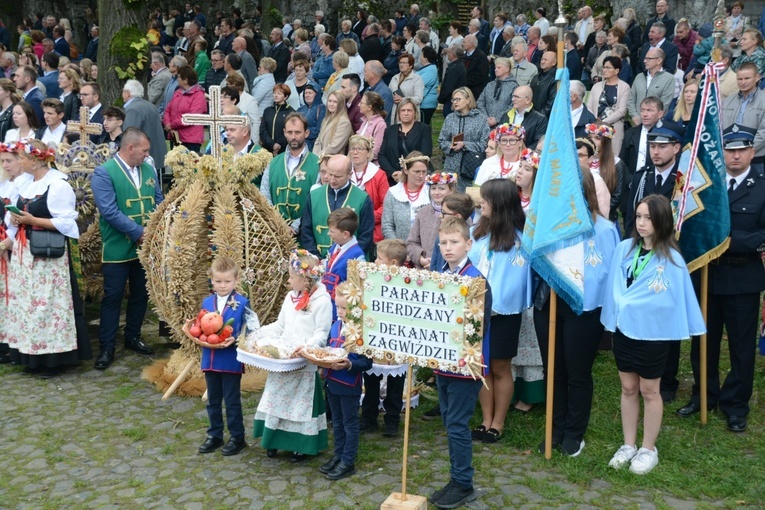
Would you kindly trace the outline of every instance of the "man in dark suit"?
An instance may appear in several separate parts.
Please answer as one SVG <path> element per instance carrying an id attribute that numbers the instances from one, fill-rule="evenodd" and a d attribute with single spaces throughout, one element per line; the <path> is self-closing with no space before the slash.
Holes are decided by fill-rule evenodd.
<path id="1" fill-rule="evenodd" d="M 535 150 L 540 139 L 546 132 L 548 121 L 548 117 L 533 109 L 532 101 L 533 95 L 531 87 L 527 86 L 519 86 L 515 90 L 512 96 L 513 107 L 501 117 L 499 124 L 507 124 L 520 125 L 524 128 L 525 134 L 525 145 L 530 149 Z"/>
<path id="2" fill-rule="evenodd" d="M 283 33 L 281 28 L 273 28 L 270 35 L 272 46 L 268 53 L 268 57 L 272 58 L 277 62 L 277 67 L 273 74 L 276 83 L 283 83 L 287 80 L 288 74 L 288 66 L 290 59 L 290 52 L 283 42 Z"/>
<path id="3" fill-rule="evenodd" d="M 581 80 L 582 74 L 582 66 L 581 57 L 577 49 L 578 36 L 577 36 L 576 32 L 569 31 L 564 34 L 565 64 L 569 71 L 570 80 Z"/>
<path id="4" fill-rule="evenodd" d="M 666 0 L 658 0 L 655 7 L 657 15 L 648 19 L 646 23 L 642 41 L 644 43 L 649 41 L 649 34 L 650 30 L 655 23 L 660 22 L 664 24 L 670 40 L 674 37 L 676 21 L 669 17 L 668 12 L 668 5 Z"/>
<path id="5" fill-rule="evenodd" d="M 381 62 L 384 58 L 382 51 L 382 44 L 379 37 L 380 27 L 377 23 L 373 23 L 368 26 L 368 35 L 363 41 L 359 50 L 359 55 L 361 56 L 365 63 L 374 60 Z"/>
<path id="6" fill-rule="evenodd" d="M 660 121 L 648 132 L 648 139 L 650 163 L 635 173 L 631 180 L 627 208 L 627 213 L 624 217 L 625 223 L 625 230 L 629 236 L 634 225 L 634 217 L 637 206 L 644 197 L 653 194 L 661 194 L 671 200 L 674 190 L 681 147 L 685 132 L 683 126 L 667 121 Z"/>
<path id="7" fill-rule="evenodd" d="M 478 43 L 477 38 L 473 35 L 467 35 L 463 40 L 463 46 L 465 53 L 464 61 L 467 74 L 467 80 L 466 84 L 473 94 L 476 99 L 479 97 L 489 80 L 489 63 L 486 54 L 478 48 Z"/>
<path id="8" fill-rule="evenodd" d="M 674 75 L 677 68 L 677 64 L 679 51 L 676 45 L 671 42 L 667 37 L 667 28 L 662 22 L 655 22 L 648 32 L 648 41 L 640 49 L 638 61 L 637 63 L 639 72 L 645 72 L 644 60 L 647 55 L 649 49 L 653 47 L 662 49 L 664 55 L 663 69 L 669 73 Z"/>
<path id="9" fill-rule="evenodd" d="M 54 47 L 54 51 L 61 56 L 70 57 L 70 48 L 69 44 L 64 37 L 65 35 L 65 28 L 61 25 L 56 25 L 53 30 Z"/>
<path id="10" fill-rule="evenodd" d="M 224 53 L 224 56 L 234 51 L 232 45 L 235 37 L 234 30 L 234 22 L 229 18 L 223 18 L 220 23 L 222 34 L 218 47 L 216 48 Z"/>
<path id="11" fill-rule="evenodd" d="M 104 108 L 100 101 L 100 97 L 101 91 L 100 86 L 96 83 L 87 83 L 82 85 L 80 91 L 80 98 L 82 105 L 89 108 L 89 122 L 95 124 L 99 124 L 103 125 L 104 115 Z M 90 139 L 93 143 L 97 143 L 102 135 L 94 134 L 89 135 Z"/>
<path id="12" fill-rule="evenodd" d="M 628 211 L 627 205 L 629 192 L 629 186 L 635 173 L 646 165 L 650 161 L 648 149 L 648 132 L 664 115 L 664 105 L 660 99 L 653 96 L 644 98 L 640 105 L 640 111 L 641 125 L 635 126 L 626 131 L 620 154 L 620 159 L 625 162 L 626 172 L 623 181 L 623 188 L 621 194 L 620 209 L 625 219 Z"/>
<path id="13" fill-rule="evenodd" d="M 555 53 L 551 51 L 544 52 L 540 61 L 540 72 L 531 79 L 530 86 L 534 92 L 533 97 L 533 102 L 535 110 L 546 116 L 550 115 L 555 97 L 557 93 L 557 85 L 555 77 L 556 72 L 557 58 Z"/>
<path id="14" fill-rule="evenodd" d="M 483 8 L 477 5 L 471 10 L 471 18 L 477 20 L 479 24 L 479 30 L 483 37 L 485 42 L 488 44 L 491 28 L 490 24 L 487 20 L 483 19 Z M 483 46 L 482 49 L 487 47 Z"/>
<path id="15" fill-rule="evenodd" d="M 570 84 L 570 95 L 572 116 L 575 138 L 587 138 L 586 127 L 587 124 L 596 123 L 596 118 L 583 102 L 586 92 L 586 86 L 580 81 L 576 80 L 572 80 Z"/>
<path id="16" fill-rule="evenodd" d="M 61 90 L 58 84 L 58 79 L 59 73 L 58 69 L 59 61 L 59 56 L 53 52 L 48 52 L 42 56 L 40 65 L 44 75 L 38 79 L 45 87 L 47 98 L 59 98 L 61 94 Z"/>
<path id="17" fill-rule="evenodd" d="M 88 43 L 85 51 L 84 58 L 87 58 L 91 60 L 95 63 L 97 62 L 98 47 L 99 41 L 99 27 L 94 25 L 91 29 L 90 32 L 92 38 Z"/>
<path id="18" fill-rule="evenodd" d="M 451 98 L 453 91 L 460 87 L 466 86 L 467 80 L 467 72 L 463 62 L 464 52 L 463 48 L 458 45 L 452 45 L 446 49 L 446 55 L 448 61 L 445 74 L 439 90 L 438 102 L 443 104 L 443 114 L 445 118 L 452 111 L 451 104 Z"/>
<path id="19" fill-rule="evenodd" d="M 36 85 L 37 73 L 33 66 L 19 66 L 14 73 L 13 78 L 14 83 L 19 90 L 23 93 L 22 99 L 30 104 L 36 115 L 39 125 L 45 125 L 42 102 L 45 98 L 40 90 Z"/>
<path id="20" fill-rule="evenodd" d="M 143 98 L 145 88 L 138 80 L 128 80 L 122 89 L 122 96 L 124 100 L 125 120 L 123 125 L 126 132 L 129 127 L 135 127 L 147 135 L 152 142 L 150 153 L 159 176 L 161 177 L 167 150 L 166 140 L 158 110 L 153 104 Z"/>
<path id="21" fill-rule="evenodd" d="M 752 395 L 755 366 L 755 349 L 754 340 L 758 335 L 760 296 L 765 287 L 765 271 L 760 257 L 765 250 L 765 177 L 756 173 L 750 165 L 755 153 L 753 146 L 756 130 L 746 126 L 733 124 L 724 131 L 723 140 L 731 224 L 730 245 L 720 258 L 712 261 L 709 266 L 707 380 L 708 407 L 712 410 L 716 405 L 726 415 L 728 431 L 743 432 L 747 426 L 746 418 L 750 410 L 749 401 Z M 701 366 L 699 338 L 695 336 L 692 340 L 691 356 L 694 378 L 691 401 L 676 412 L 679 416 L 689 417 L 700 410 L 700 372 Z M 721 387 L 720 383 L 719 366 L 723 328 L 727 331 L 731 368 Z"/>

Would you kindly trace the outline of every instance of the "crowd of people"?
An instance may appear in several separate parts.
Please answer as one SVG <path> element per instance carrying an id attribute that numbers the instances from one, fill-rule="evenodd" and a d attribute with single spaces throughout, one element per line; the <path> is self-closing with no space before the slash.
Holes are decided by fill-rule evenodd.
<path id="1" fill-rule="evenodd" d="M 571 118 L 587 202 L 595 225 L 595 237 L 581 246 L 587 259 L 584 314 L 559 305 L 557 338 L 548 338 L 549 289 L 522 259 L 523 228 L 557 90 L 558 32 L 540 6 L 531 24 L 524 14 L 495 13 L 490 23 L 477 5 L 467 25 L 452 20 L 444 40 L 416 4 L 396 11 L 394 19 L 380 19 L 360 9 L 333 36 L 321 10 L 310 27 L 288 17 L 264 39 L 258 21 L 218 12 L 210 24 L 200 6 L 151 14 L 146 31 L 152 46 L 149 83 L 127 80 L 122 91 L 123 107 L 101 105 L 97 62 L 98 26 L 88 26 L 85 54 L 73 47 L 70 22 L 47 16 L 19 25 L 19 47 L 0 52 L 0 149 L 3 225 L 0 232 L 6 301 L 30 309 L 29 331 L 7 332 L 8 313 L 0 315 L 3 358 L 50 377 L 91 355 L 78 298 L 74 197 L 60 172 L 49 168 L 56 144 L 73 140 L 64 128 L 87 105 L 91 123 L 102 123 L 105 130 L 90 141 L 117 145 L 117 156 L 94 173 L 93 187 L 104 243 L 104 291 L 97 369 L 113 364 L 120 302 L 130 282 L 125 346 L 145 355 L 153 351 L 139 336 L 146 305 L 145 276 L 136 256 L 147 215 L 159 202 L 168 142 L 203 154 L 211 149 L 202 127 L 183 124 L 183 113 L 208 113 L 210 86 L 221 86 L 222 113 L 247 116 L 249 123 L 210 133 L 243 155 L 265 149 L 274 156 L 257 185 L 289 226 L 301 248 L 280 322 L 269 328 L 281 336 L 291 320 L 317 338 L 305 344 L 338 343 L 341 332 L 322 316 L 320 326 L 293 312 L 300 297 L 323 301 L 327 289 L 334 321 L 345 314 L 342 282 L 349 253 L 396 265 L 486 277 L 490 290 L 485 358 L 487 387 L 455 388 L 449 374 L 437 374 L 441 402 L 423 418 L 445 420 L 452 453 L 452 480 L 431 499 L 445 507 L 474 498 L 469 454 L 457 453 L 472 441 L 500 442 L 511 405 L 524 412 L 542 402 L 548 342 L 559 342 L 552 445 L 571 457 L 582 453 L 593 395 L 592 366 L 597 348 L 611 348 L 610 331 L 621 382 L 624 443 L 609 465 L 645 475 L 659 463 L 656 444 L 664 403 L 676 400 L 680 340 L 694 336 L 691 355 L 695 382 L 690 402 L 676 411 L 683 417 L 700 412 L 698 335 L 704 332 L 694 286 L 671 236 L 672 218 L 669 203 L 678 177 L 679 155 L 699 92 L 701 74 L 714 49 L 711 22 L 696 27 L 687 19 L 673 20 L 665 0 L 657 0 L 656 15 L 642 24 L 631 7 L 612 22 L 582 6 L 563 34 L 564 61 L 570 75 Z M 759 298 L 765 279 L 760 253 L 765 245 L 765 128 L 765 47 L 761 30 L 751 24 L 739 0 L 730 6 L 719 53 L 721 115 L 732 227 L 730 249 L 710 267 L 709 406 L 724 412 L 729 431 L 744 432 L 752 390 Z M 291 448 L 296 462 L 326 446 L 326 422 L 322 434 L 313 373 L 293 382 L 307 403 L 312 438 L 303 451 L 280 439 L 278 413 L 288 413 L 279 393 L 271 394 L 256 417 L 256 433 L 270 453 Z M 321 468 L 334 480 L 352 474 L 358 433 L 377 429 L 377 402 L 364 407 L 360 424 L 347 416 L 353 410 L 344 388 L 328 405 L 346 429 L 332 460 Z M 328 383 L 329 396 L 345 385 L 379 388 L 382 373 L 355 357 L 337 370 L 359 374 Z M 397 436 L 403 375 L 389 376 L 384 435 Z M 68 239 L 57 258 L 30 253 L 40 232 L 57 233 Z M 718 367 L 723 326 L 727 329 L 732 367 L 721 386 Z M 219 409 L 211 413 L 210 437 L 199 451 L 210 452 L 223 444 Z M 228 454 L 238 453 L 244 446 L 243 431 L 235 419 Z M 219 408 L 233 381 L 208 378 L 217 388 L 213 405 Z M 467 406 L 480 400 L 481 425 L 467 429 Z M 45 306 L 35 305 L 36 279 L 52 286 Z M 645 401 L 644 438 L 637 445 L 639 395 Z M 59 317 L 47 332 L 33 318 L 41 313 Z M 441 169 L 432 163 L 434 141 L 444 155 Z M 233 292 L 223 283 L 213 283 L 220 299 Z M 212 277 L 237 271 L 221 262 Z M 431 127 L 439 109 L 444 119 L 438 134 Z M 337 278 L 322 283 L 313 266 Z M 658 317 L 654 325 L 635 318 L 647 315 Z M 350 209 L 353 219 L 337 216 Z"/>

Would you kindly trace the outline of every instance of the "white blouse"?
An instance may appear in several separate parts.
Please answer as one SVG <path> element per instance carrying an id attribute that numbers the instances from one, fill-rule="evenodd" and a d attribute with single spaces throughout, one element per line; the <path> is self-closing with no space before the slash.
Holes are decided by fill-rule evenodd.
<path id="1" fill-rule="evenodd" d="M 79 230 L 76 222 L 78 215 L 76 208 L 76 198 L 71 186 L 67 181 L 66 175 L 56 170 L 51 169 L 39 180 L 30 180 L 20 185 L 16 184 L 20 198 L 30 199 L 42 195 L 48 190 L 47 207 L 52 216 L 51 220 L 55 228 L 64 235 L 73 239 L 79 239 Z"/>

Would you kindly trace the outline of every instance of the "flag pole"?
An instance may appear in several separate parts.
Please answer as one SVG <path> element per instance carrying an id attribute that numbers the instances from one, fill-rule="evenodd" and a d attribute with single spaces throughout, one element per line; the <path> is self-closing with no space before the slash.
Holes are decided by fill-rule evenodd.
<path id="1" fill-rule="evenodd" d="M 701 425 L 707 425 L 708 419 L 708 393 L 707 389 L 708 371 L 707 363 L 708 359 L 708 352 L 707 333 L 700 335 L 699 346 L 700 370 L 700 421 Z M 714 23 L 714 47 L 711 57 L 714 62 L 721 62 L 721 54 L 720 47 L 724 31 L 724 23 L 725 19 L 724 0 L 719 0 Z M 701 300 L 700 304 L 703 320 L 706 325 L 708 322 L 708 288 L 709 268 L 707 263 L 701 269 Z"/>
<path id="2" fill-rule="evenodd" d="M 557 325 L 557 296 L 554 290 L 551 289 L 549 298 L 550 304 L 549 326 L 548 339 L 548 360 L 545 373 L 547 381 L 546 392 L 545 446 L 544 457 L 549 460 L 552 455 L 553 402 L 554 394 L 555 357 Z M 557 54 L 557 68 L 561 70 L 564 66 L 564 48 L 563 35 L 566 24 L 566 19 L 563 15 L 563 11 L 562 0 L 558 0 L 559 14 L 554 24 L 558 29 Z M 558 90 L 560 87 L 560 81 L 558 81 Z"/>

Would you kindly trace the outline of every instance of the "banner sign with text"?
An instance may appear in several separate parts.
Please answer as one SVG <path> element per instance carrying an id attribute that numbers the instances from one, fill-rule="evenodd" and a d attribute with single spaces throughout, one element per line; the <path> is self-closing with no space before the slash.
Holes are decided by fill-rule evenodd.
<path id="1" fill-rule="evenodd" d="M 412 364 L 479 377 L 481 377 L 485 279 L 393 266 L 388 266 L 358 261 L 350 261 L 348 273 L 349 291 L 346 295 L 348 303 L 344 333 L 349 350 L 383 362 Z"/>

